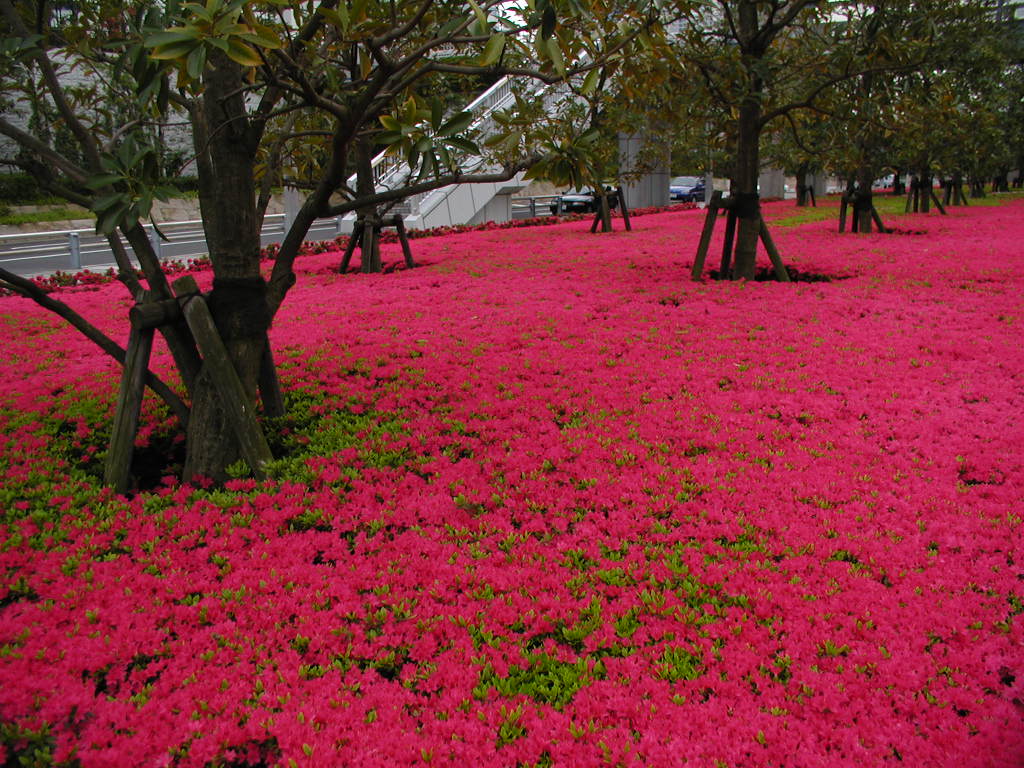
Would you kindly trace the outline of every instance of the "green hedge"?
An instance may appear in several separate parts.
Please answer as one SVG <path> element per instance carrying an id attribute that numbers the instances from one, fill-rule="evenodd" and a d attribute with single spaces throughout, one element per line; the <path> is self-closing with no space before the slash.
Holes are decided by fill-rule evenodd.
<path id="1" fill-rule="evenodd" d="M 31 175 L 21 172 L 15 173 L 0 173 L 0 203 L 15 204 L 32 204 L 48 199 L 49 195 L 42 190 Z"/>
<path id="2" fill-rule="evenodd" d="M 0 205 L 25 205 L 61 202 L 39 187 L 34 177 L 24 172 L 4 173 L 0 172 Z M 182 176 L 168 180 L 170 184 L 182 193 L 193 192 L 198 189 L 198 179 L 194 176 Z"/>

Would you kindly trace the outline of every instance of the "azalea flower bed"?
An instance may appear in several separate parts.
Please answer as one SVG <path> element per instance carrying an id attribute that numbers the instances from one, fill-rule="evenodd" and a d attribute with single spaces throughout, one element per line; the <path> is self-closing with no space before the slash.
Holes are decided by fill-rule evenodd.
<path id="1" fill-rule="evenodd" d="M 120 375 L 113 363 L 53 317 L 20 298 L 0 297 L 0 471 L 0 764 L 77 765 L 881 766 L 1024 766 L 1024 549 L 1022 543 L 1024 364 L 1024 199 L 998 206 L 898 218 L 895 226 L 921 235 L 838 235 L 834 221 L 785 226 L 796 210 L 789 201 L 766 206 L 776 242 L 796 270 L 837 280 L 811 283 L 693 283 L 688 275 L 704 215 L 679 209 L 637 218 L 633 233 L 589 234 L 589 220 L 525 229 L 476 231 L 417 241 L 417 269 L 382 275 L 336 275 L 339 253 L 311 254 L 271 333 L 290 415 L 265 425 L 278 458 L 266 483 L 240 477 L 223 488 L 180 486 L 173 477 L 182 442 L 167 412 L 147 397 L 135 468 L 152 487 L 131 497 L 115 497 L 98 482 Z M 116 338 L 127 338 L 127 301 L 119 284 L 62 289 L 59 296 Z M 170 363 L 161 348 L 153 367 L 168 379 Z M 384 245 L 385 261 L 401 262 L 399 246 Z"/>

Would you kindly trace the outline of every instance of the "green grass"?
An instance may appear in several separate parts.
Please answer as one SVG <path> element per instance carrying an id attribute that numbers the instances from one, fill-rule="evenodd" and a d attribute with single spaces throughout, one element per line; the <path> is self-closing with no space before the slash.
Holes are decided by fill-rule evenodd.
<path id="1" fill-rule="evenodd" d="M 820 201 L 818 207 L 806 207 L 791 215 L 772 221 L 771 226 L 796 226 L 807 223 L 833 219 L 838 221 L 839 209 L 839 199 L 837 195 Z M 885 222 L 892 218 L 905 215 L 906 196 L 894 196 L 887 194 L 875 194 L 873 198 L 874 206 Z M 1007 200 L 1024 197 L 1024 189 L 1014 189 L 1007 193 L 987 193 L 985 198 L 968 198 L 968 206 L 996 206 L 1004 204 Z M 935 190 L 942 200 L 941 190 Z M 931 210 L 938 212 L 933 203 Z"/>
<path id="2" fill-rule="evenodd" d="M 16 213 L 0 211 L 0 225 L 13 226 L 54 221 L 75 220 L 94 218 L 94 213 L 78 207 L 65 206 L 31 213 Z"/>

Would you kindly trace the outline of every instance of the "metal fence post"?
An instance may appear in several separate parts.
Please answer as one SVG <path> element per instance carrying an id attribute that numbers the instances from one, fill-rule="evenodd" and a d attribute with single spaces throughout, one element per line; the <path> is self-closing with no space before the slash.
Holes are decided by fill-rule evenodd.
<path id="1" fill-rule="evenodd" d="M 78 232 L 73 231 L 68 233 L 69 248 L 70 254 L 70 268 L 76 271 L 81 270 L 82 266 L 81 259 L 81 250 L 80 237 Z"/>

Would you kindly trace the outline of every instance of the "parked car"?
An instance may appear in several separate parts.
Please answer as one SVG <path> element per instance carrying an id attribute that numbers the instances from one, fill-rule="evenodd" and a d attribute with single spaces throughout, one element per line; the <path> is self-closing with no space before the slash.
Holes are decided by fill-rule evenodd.
<path id="1" fill-rule="evenodd" d="M 687 202 L 696 202 L 703 201 L 705 196 L 705 182 L 703 178 L 692 176 L 681 176 L 670 179 L 669 196 L 671 200 Z"/>
<path id="2" fill-rule="evenodd" d="M 593 190 L 584 190 L 577 193 L 569 193 L 561 195 L 552 202 L 550 208 L 552 215 L 558 215 L 562 213 L 596 213 L 599 206 L 599 200 Z M 617 197 L 610 195 L 614 190 L 608 186 L 609 204 L 611 209 L 616 209 L 618 202 Z"/>

